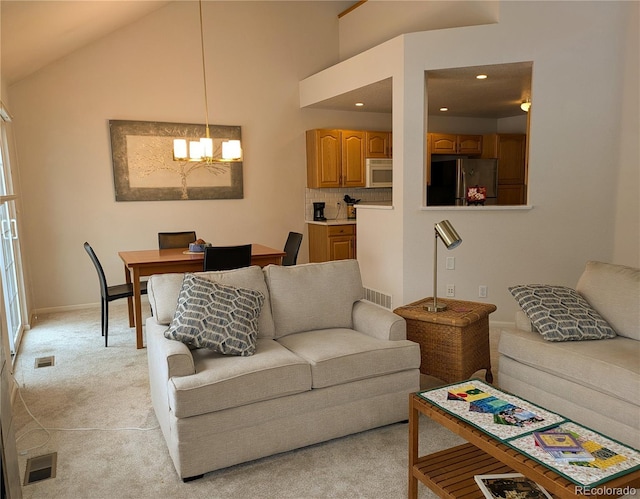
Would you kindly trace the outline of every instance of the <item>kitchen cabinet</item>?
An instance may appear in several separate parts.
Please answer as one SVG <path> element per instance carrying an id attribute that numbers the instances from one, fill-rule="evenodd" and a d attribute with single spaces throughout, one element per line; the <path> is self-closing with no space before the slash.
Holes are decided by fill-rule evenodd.
<path id="1" fill-rule="evenodd" d="M 342 169 L 341 186 L 348 187 L 364 187 L 366 182 L 365 165 L 365 131 L 340 130 L 341 135 L 342 153 L 341 157 Z"/>
<path id="2" fill-rule="evenodd" d="M 341 224 L 337 225 L 321 224 L 308 224 L 309 246 L 309 258 L 310 262 L 322 262 L 346 259 L 356 259 L 356 224 Z"/>
<path id="3" fill-rule="evenodd" d="M 366 150 L 365 154 L 366 158 L 392 158 L 391 146 L 392 134 L 391 132 L 374 131 L 365 131 L 365 140 Z"/>
<path id="4" fill-rule="evenodd" d="M 526 135 L 522 134 L 492 134 L 485 136 L 482 157 L 498 159 L 498 182 L 505 184 L 525 184 L 525 159 Z"/>
<path id="5" fill-rule="evenodd" d="M 525 204 L 525 196 L 526 192 L 524 184 L 517 185 L 503 184 L 499 184 L 497 192 L 497 205 L 520 205 Z"/>
<path id="6" fill-rule="evenodd" d="M 306 131 L 307 157 L 307 188 L 356 187 L 365 187 L 365 131 L 359 131 L 328 129 L 316 129 Z"/>
<path id="7" fill-rule="evenodd" d="M 426 177 L 427 185 L 431 185 L 431 158 L 432 154 L 475 155 L 481 155 L 483 150 L 483 135 L 462 135 L 434 133 L 428 133 L 426 140 L 427 149 L 426 160 Z"/>
<path id="8" fill-rule="evenodd" d="M 482 145 L 483 139 L 482 135 L 461 135 L 451 134 L 429 133 L 427 141 L 429 154 L 454 154 L 477 155 L 482 154 Z"/>
<path id="9" fill-rule="evenodd" d="M 483 158 L 494 158 L 498 160 L 498 204 L 505 205 L 516 205 L 525 204 L 526 200 L 526 134 L 491 134 L 483 136 Z"/>

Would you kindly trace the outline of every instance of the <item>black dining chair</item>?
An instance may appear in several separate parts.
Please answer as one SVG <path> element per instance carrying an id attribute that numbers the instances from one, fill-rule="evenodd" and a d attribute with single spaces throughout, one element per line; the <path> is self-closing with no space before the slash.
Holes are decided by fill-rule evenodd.
<path id="1" fill-rule="evenodd" d="M 158 232 L 158 243 L 159 249 L 182 248 L 188 248 L 190 243 L 194 243 L 197 239 L 195 231 L 185 231 L 181 232 Z"/>
<path id="2" fill-rule="evenodd" d="M 303 237 L 303 234 L 295 232 L 289 232 L 284 248 L 285 255 L 282 260 L 282 265 L 287 266 L 296 265 L 298 253 L 300 248 Z"/>
<path id="3" fill-rule="evenodd" d="M 89 243 L 85 241 L 84 247 L 95 267 L 99 277 L 101 298 L 101 311 L 102 335 L 105 340 L 105 347 L 108 347 L 108 306 L 109 302 L 120 299 L 133 297 L 133 283 L 108 286 L 106 278 L 101 264 Z M 147 282 L 143 280 L 140 284 L 141 288 L 141 294 L 147 294 Z"/>
<path id="4" fill-rule="evenodd" d="M 251 244 L 246 245 L 217 247 L 205 247 L 204 258 L 204 271 L 215 271 L 228 270 L 251 266 Z"/>

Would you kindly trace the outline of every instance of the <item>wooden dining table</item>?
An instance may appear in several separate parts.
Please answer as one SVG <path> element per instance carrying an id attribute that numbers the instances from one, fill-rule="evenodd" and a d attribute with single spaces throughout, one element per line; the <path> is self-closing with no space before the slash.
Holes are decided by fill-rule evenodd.
<path id="1" fill-rule="evenodd" d="M 138 349 L 143 348 L 142 321 L 142 311 L 140 285 L 140 278 L 155 274 L 172 273 L 199 272 L 203 271 L 204 259 L 204 253 L 190 253 L 186 247 L 176 249 L 163 249 L 124 251 L 117 253 L 124 264 L 126 283 L 133 283 L 133 298 L 128 299 L 129 319 L 129 325 L 136 328 L 136 345 Z M 280 265 L 286 253 L 284 251 L 259 244 L 252 244 L 251 264 L 263 267 L 270 264 Z"/>

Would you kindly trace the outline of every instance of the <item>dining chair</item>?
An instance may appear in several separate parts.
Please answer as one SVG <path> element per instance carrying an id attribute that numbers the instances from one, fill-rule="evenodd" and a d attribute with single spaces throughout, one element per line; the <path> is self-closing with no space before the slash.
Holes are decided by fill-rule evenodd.
<path id="1" fill-rule="evenodd" d="M 88 242 L 84 242 L 84 247 L 95 267 L 98 274 L 100 284 L 101 302 L 101 313 L 102 335 L 105 340 L 105 347 L 108 347 L 108 306 L 109 302 L 119 299 L 133 297 L 133 283 L 108 286 L 105 274 L 103 268 L 94 251 Z M 141 294 L 147 294 L 147 281 L 140 282 L 141 290 Z"/>
<path id="2" fill-rule="evenodd" d="M 287 266 L 296 265 L 298 253 L 300 248 L 303 237 L 303 234 L 295 232 L 289 232 L 284 248 L 285 255 L 282 260 L 282 265 Z"/>
<path id="3" fill-rule="evenodd" d="M 217 247 L 206 247 L 204 254 L 204 271 L 215 271 L 228 270 L 251 266 L 251 244 L 246 245 Z"/>
<path id="4" fill-rule="evenodd" d="M 181 232 L 158 232 L 158 243 L 159 249 L 182 248 L 188 248 L 190 243 L 194 243 L 197 239 L 195 231 L 185 231 Z"/>

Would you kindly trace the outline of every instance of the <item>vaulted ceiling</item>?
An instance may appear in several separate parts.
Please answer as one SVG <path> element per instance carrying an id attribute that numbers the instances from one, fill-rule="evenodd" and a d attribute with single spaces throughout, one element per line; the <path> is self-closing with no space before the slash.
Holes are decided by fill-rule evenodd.
<path id="1" fill-rule="evenodd" d="M 110 33 L 147 15 L 169 3 L 165 0 L 143 1 L 53 1 L 1 0 L 0 5 L 1 35 L 1 67 L 3 79 L 10 84 L 23 78 L 49 64 Z"/>
<path id="2" fill-rule="evenodd" d="M 54 1 L 0 0 L 1 35 L 1 67 L 3 80 L 9 84 L 22 79 L 45 66 L 126 25 L 134 22 L 169 3 L 167 0 L 140 1 Z M 445 69 L 427 72 L 429 114 L 439 114 L 439 107 L 448 106 L 447 116 L 457 116 L 498 118 L 519 115 L 519 103 L 531 97 L 531 63 L 518 63 L 479 67 Z M 336 97 L 315 105 L 314 107 L 354 111 L 354 102 L 362 102 L 366 105 L 359 110 L 373 112 L 391 112 L 391 91 L 392 81 L 388 79 Z M 476 80 L 475 76 L 481 72 L 488 74 L 487 80 Z"/>

